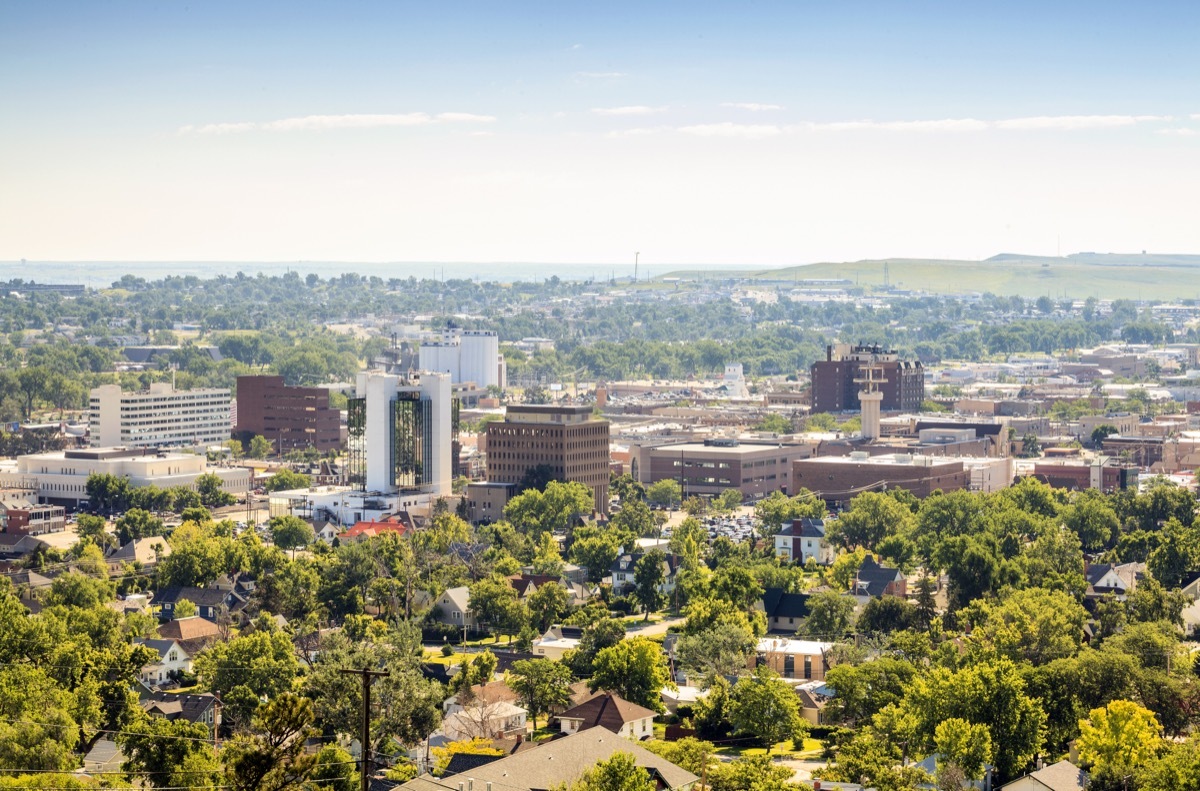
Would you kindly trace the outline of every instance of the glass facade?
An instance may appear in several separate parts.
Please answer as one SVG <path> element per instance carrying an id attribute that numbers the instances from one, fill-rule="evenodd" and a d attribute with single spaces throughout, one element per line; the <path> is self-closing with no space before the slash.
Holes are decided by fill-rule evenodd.
<path id="1" fill-rule="evenodd" d="M 420 488 L 425 482 L 425 471 L 432 468 L 432 415 L 431 402 L 421 399 L 419 394 L 400 392 L 392 405 L 390 416 L 391 457 L 393 464 L 393 480 L 399 490 Z"/>
<path id="2" fill-rule="evenodd" d="M 347 408 L 348 415 L 347 472 L 347 484 L 361 491 L 366 489 L 366 469 L 367 445 L 365 428 L 366 424 L 366 398 L 349 398 Z"/>

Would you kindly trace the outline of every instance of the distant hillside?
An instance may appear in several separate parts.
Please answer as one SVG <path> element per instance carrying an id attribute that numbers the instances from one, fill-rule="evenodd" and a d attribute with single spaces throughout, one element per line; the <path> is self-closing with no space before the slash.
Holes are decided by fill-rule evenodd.
<path id="1" fill-rule="evenodd" d="M 824 263 L 763 270 L 680 270 L 668 273 L 662 278 L 715 279 L 746 279 L 779 284 L 815 279 L 844 279 L 871 290 L 883 287 L 885 263 L 893 288 L 960 294 L 976 292 L 1036 298 L 1045 294 L 1054 298 L 1126 298 L 1148 300 L 1200 299 L 1200 255 L 1097 254 L 1088 252 L 1062 257 L 1044 257 L 1006 253 L 981 261 L 923 259 L 893 259 L 835 263 Z"/>

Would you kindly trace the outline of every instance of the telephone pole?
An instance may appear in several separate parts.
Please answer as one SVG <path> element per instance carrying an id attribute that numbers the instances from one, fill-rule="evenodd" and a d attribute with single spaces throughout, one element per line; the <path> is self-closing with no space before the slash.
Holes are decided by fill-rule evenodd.
<path id="1" fill-rule="evenodd" d="M 370 725 L 370 693 L 372 677 L 379 676 L 387 677 L 391 674 L 387 671 L 375 671 L 364 668 L 360 670 L 348 669 L 340 669 L 342 673 L 359 675 L 362 681 L 363 693 L 362 721 L 360 739 L 361 750 L 360 777 L 361 791 L 368 791 L 370 782 L 370 775 L 371 759 L 369 725 Z"/>

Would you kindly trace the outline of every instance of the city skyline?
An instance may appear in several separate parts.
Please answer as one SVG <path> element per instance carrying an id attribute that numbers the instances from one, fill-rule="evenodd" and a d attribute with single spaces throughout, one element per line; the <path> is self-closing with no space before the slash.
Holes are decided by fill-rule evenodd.
<path id="1" fill-rule="evenodd" d="M 202 7 L 50 3 L 0 8 L 0 66 L 9 120 L 0 130 L 0 260 L 241 260 L 624 262 L 636 251 L 655 269 L 691 263 L 780 265 L 894 256 L 981 259 L 1003 251 L 1047 255 L 1078 250 L 1200 252 L 1188 188 L 1200 175 L 1200 104 L 1194 98 L 1200 56 L 1193 48 L 1200 11 L 1167 4 L 1010 4 L 997 9 L 937 3 L 761 4 L 749 9 L 702 3 L 564 8 L 552 4 L 427 6 L 412 4 L 206 4 Z"/>

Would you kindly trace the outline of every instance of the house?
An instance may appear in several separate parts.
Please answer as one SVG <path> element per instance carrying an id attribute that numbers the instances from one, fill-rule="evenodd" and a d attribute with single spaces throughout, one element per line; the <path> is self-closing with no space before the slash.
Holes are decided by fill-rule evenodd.
<path id="1" fill-rule="evenodd" d="M 1088 783 L 1088 775 L 1068 760 L 1062 760 L 1012 781 L 1000 787 L 1000 791 L 1084 791 Z"/>
<path id="2" fill-rule="evenodd" d="M 449 740 L 456 741 L 478 738 L 498 738 L 508 735 L 526 733 L 527 710 L 511 702 L 503 700 L 490 701 L 478 700 L 465 707 L 443 717 L 441 730 Z"/>
<path id="3" fill-rule="evenodd" d="M 863 561 L 856 575 L 851 593 L 857 600 L 860 605 L 865 604 L 868 599 L 890 595 L 907 598 L 907 582 L 905 576 L 897 569 L 880 565 L 872 556 L 868 555 Z"/>
<path id="4" fill-rule="evenodd" d="M 140 674 L 140 680 L 147 685 L 160 685 L 178 678 L 179 674 L 188 673 L 192 670 L 192 656 L 181 647 L 178 641 L 159 639 L 135 639 L 135 644 L 143 645 L 157 653 L 157 659 L 143 667 Z"/>
<path id="5" fill-rule="evenodd" d="M 566 652 L 570 650 L 578 649 L 583 631 L 583 627 L 552 625 L 543 635 L 533 641 L 532 645 L 534 654 L 539 657 L 555 660 L 561 659 Z"/>
<path id="6" fill-rule="evenodd" d="M 660 697 L 669 715 L 675 715 L 681 706 L 692 706 L 708 695 L 708 690 L 680 683 L 675 690 L 665 686 L 660 692 Z"/>
<path id="7" fill-rule="evenodd" d="M 936 783 L 939 768 L 942 764 L 942 756 L 936 752 L 919 761 L 914 762 L 912 766 L 928 774 L 928 781 L 921 784 L 920 788 L 935 791 L 939 788 Z M 989 764 L 985 764 L 984 768 L 985 778 L 978 780 L 962 780 L 961 787 L 962 791 L 989 791 L 992 787 L 992 776 L 995 768 Z"/>
<path id="8" fill-rule="evenodd" d="M 146 537 L 128 542 L 123 546 L 111 552 L 105 559 L 110 574 L 120 574 L 125 564 L 140 564 L 141 568 L 146 569 L 154 568 L 162 559 L 170 555 L 171 548 L 167 540 L 162 537 Z"/>
<path id="9" fill-rule="evenodd" d="M 216 621 L 223 609 L 228 607 L 230 597 L 229 592 L 215 588 L 205 588 L 175 586 L 162 590 L 156 597 L 154 602 L 160 606 L 160 619 L 164 621 L 173 620 L 176 603 L 185 599 L 196 605 L 196 614 L 207 620 Z"/>
<path id="10" fill-rule="evenodd" d="M 627 701 L 612 692 L 605 692 L 556 715 L 562 733 L 570 734 L 596 727 L 601 726 L 624 738 L 639 740 L 649 738 L 653 735 L 653 722 L 657 712 Z"/>
<path id="11" fill-rule="evenodd" d="M 835 557 L 835 549 L 826 538 L 826 528 L 824 519 L 806 517 L 793 520 L 791 524 L 785 527 L 774 537 L 776 554 L 781 560 L 805 563 L 811 558 L 820 565 L 831 565 Z"/>
<path id="12" fill-rule="evenodd" d="M 632 553 L 624 553 L 614 560 L 610 568 L 612 590 L 614 594 L 622 595 L 633 589 L 635 585 L 635 571 L 637 562 L 645 555 L 641 551 Z M 681 563 L 681 559 L 678 555 L 665 554 L 663 560 L 663 580 L 658 586 L 659 592 L 664 595 L 669 595 L 674 592 L 677 572 Z"/>
<path id="13" fill-rule="evenodd" d="M 440 623 L 471 631 L 476 631 L 479 623 L 470 608 L 469 595 L 469 588 L 465 586 L 460 586 L 448 589 L 437 599 L 432 611 L 432 619 Z"/>
<path id="14" fill-rule="evenodd" d="M 764 593 L 759 605 L 765 614 L 769 631 L 776 631 L 794 634 L 804 619 L 809 617 L 808 594 L 788 593 L 782 588 L 767 588 Z"/>
<path id="15" fill-rule="evenodd" d="M 549 583 L 555 583 L 561 587 L 567 592 L 569 602 L 572 607 L 581 606 L 596 595 L 596 588 L 583 583 L 575 582 L 563 576 L 539 575 L 528 573 L 507 577 L 511 585 L 516 590 L 521 601 L 525 602 L 541 587 Z"/>
<path id="16" fill-rule="evenodd" d="M 316 538 L 328 544 L 332 542 L 339 534 L 338 528 L 333 523 L 325 522 L 320 528 L 315 531 Z"/>
<path id="17" fill-rule="evenodd" d="M 443 714 L 448 715 L 464 710 L 464 706 L 468 707 L 480 702 L 491 703 L 499 702 L 520 703 L 520 696 L 503 681 L 490 681 L 486 683 L 473 685 L 470 690 L 471 694 L 461 703 L 463 696 L 459 693 L 450 696 L 443 703 Z"/>
<path id="18" fill-rule="evenodd" d="M 1116 567 L 1110 564 L 1090 564 L 1085 567 L 1085 577 L 1088 585 L 1085 595 L 1094 598 L 1102 597 L 1109 594 L 1114 594 L 1121 602 L 1125 599 L 1128 589 L 1126 582 L 1120 575 Z"/>
<path id="19" fill-rule="evenodd" d="M 834 696 L 834 690 L 826 685 L 824 681 L 809 681 L 796 686 L 795 691 L 800 701 L 800 713 L 805 720 L 814 725 L 823 725 L 827 724 L 824 714 L 825 708 L 830 699 Z"/>
<path id="20" fill-rule="evenodd" d="M 153 716 L 158 716 L 171 721 L 182 720 L 192 723 L 204 723 L 212 733 L 214 726 L 219 726 L 221 721 L 219 700 L 214 694 L 172 694 L 153 690 L 143 685 L 139 685 L 138 692 L 140 705 L 145 712 Z"/>
<path id="21" fill-rule="evenodd" d="M 220 627 L 213 621 L 197 616 L 192 616 L 173 620 L 160 625 L 157 630 L 159 639 L 172 640 L 178 643 L 185 652 L 193 656 L 217 640 L 220 634 Z"/>
<path id="22" fill-rule="evenodd" d="M 402 536 L 413 530 L 412 520 L 407 511 L 384 518 L 379 521 L 359 521 L 347 530 L 337 535 L 340 543 L 353 542 L 364 540 L 387 533 L 393 533 L 398 536 Z"/>
<path id="23" fill-rule="evenodd" d="M 823 680 L 828 667 L 825 655 L 833 648 L 833 643 L 783 638 L 763 638 L 758 642 L 754 656 L 749 659 L 750 669 L 765 665 L 785 679 Z"/>
<path id="24" fill-rule="evenodd" d="M 0 533 L 0 561 L 23 561 L 37 552 L 49 549 L 48 543 L 30 535 L 20 535 L 12 533 Z"/>
<path id="25" fill-rule="evenodd" d="M 687 791 L 699 780 L 697 776 L 602 727 L 576 732 L 565 737 L 550 740 L 533 749 L 526 749 L 459 774 L 451 782 L 428 776 L 417 777 L 397 787 L 403 791 L 445 791 L 462 783 L 464 788 L 471 786 L 477 791 L 485 791 L 490 783 L 495 791 L 545 791 L 577 780 L 587 769 L 619 752 L 630 753 L 637 765 L 647 770 L 660 791 Z"/>

